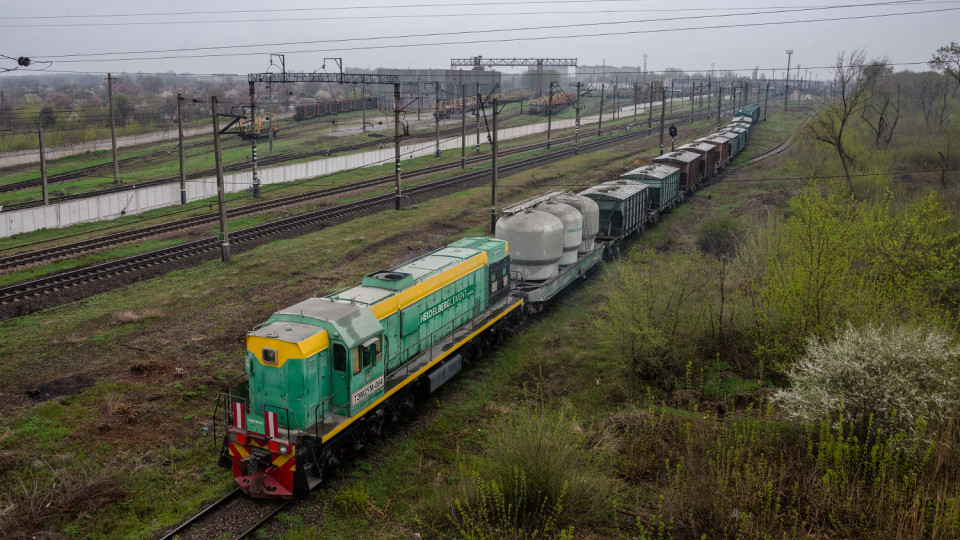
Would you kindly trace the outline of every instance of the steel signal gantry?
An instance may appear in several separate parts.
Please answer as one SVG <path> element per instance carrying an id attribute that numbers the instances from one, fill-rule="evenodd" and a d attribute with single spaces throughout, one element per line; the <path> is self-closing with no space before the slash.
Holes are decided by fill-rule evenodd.
<path id="1" fill-rule="evenodd" d="M 505 67 L 537 67 L 537 96 L 542 95 L 542 88 L 543 70 L 544 66 L 551 67 L 577 67 L 577 58 L 484 58 L 480 56 L 470 58 L 451 59 L 451 68 L 460 67 L 470 67 L 476 71 L 481 71 L 488 67 L 502 66 Z"/>

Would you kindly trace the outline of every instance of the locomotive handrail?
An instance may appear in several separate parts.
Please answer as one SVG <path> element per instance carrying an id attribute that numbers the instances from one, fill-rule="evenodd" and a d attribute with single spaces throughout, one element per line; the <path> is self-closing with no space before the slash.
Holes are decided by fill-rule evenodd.
<path id="1" fill-rule="evenodd" d="M 345 387 L 321 400 L 314 408 L 314 415 L 316 422 L 314 425 L 315 429 L 314 431 L 316 436 L 323 436 L 323 431 L 320 426 L 324 423 L 324 420 L 327 416 L 335 414 L 333 407 L 329 413 L 326 412 L 326 402 L 332 402 L 333 398 L 343 392 L 348 391 L 348 388 Z M 321 415 L 318 416 L 317 411 L 322 408 Z"/>

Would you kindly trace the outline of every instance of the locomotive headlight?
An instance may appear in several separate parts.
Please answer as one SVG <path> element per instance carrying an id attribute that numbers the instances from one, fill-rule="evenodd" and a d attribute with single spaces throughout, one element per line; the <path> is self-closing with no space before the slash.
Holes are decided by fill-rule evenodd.
<path id="1" fill-rule="evenodd" d="M 287 454 L 289 450 L 289 447 L 287 443 L 275 440 L 271 440 L 268 444 L 269 450 L 275 453 L 282 454 Z"/>

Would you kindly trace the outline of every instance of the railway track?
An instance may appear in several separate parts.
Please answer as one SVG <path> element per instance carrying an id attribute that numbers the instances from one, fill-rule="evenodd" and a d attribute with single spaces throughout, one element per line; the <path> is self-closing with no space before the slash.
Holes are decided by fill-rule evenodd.
<path id="1" fill-rule="evenodd" d="M 166 223 L 154 225 L 57 246 L 0 257 L 0 273 L 81 255 L 173 232 L 183 231 L 216 222 L 218 218 L 216 213 L 211 212 Z M 294 195 L 248 205 L 228 210 L 228 219 L 258 214 L 269 210 L 316 201 L 333 196 L 382 186 L 394 182 L 393 174 L 365 181 Z M 404 178 L 408 179 L 428 175 L 459 167 L 459 163 L 451 162 L 410 171 Z M 546 147 L 544 142 L 519 147 L 501 152 L 501 156 L 506 157 Z M 489 156 L 476 156 L 465 159 L 468 166 L 490 160 Z M 573 141 L 573 136 L 552 140 L 550 144 L 557 145 Z M 625 130 L 621 125 L 603 129 L 604 134 Z M 653 127 L 634 131 L 635 135 L 651 134 Z"/>
<path id="2" fill-rule="evenodd" d="M 375 139 L 370 141 L 320 150 L 305 152 L 285 152 L 260 158 L 257 163 L 259 167 L 275 165 L 299 159 L 330 156 L 376 146 L 383 143 L 383 139 Z M 51 199 L 55 202 L 119 192 L 157 185 L 179 182 L 179 175 L 164 178 L 144 181 L 78 194 L 62 194 Z M 112 174 L 112 162 L 108 162 L 48 176 L 48 185 L 64 183 L 90 176 Z M 39 178 L 0 185 L 0 193 L 7 193 L 41 186 L 43 180 Z M 139 162 L 149 162 L 160 156 L 170 154 L 164 150 L 149 154 L 117 160 L 119 165 L 128 165 Z M 42 206 L 42 200 L 6 204 L 5 209 L 12 210 Z M 224 172 L 236 172 L 250 168 L 251 162 L 229 164 L 224 167 Z M 215 168 L 190 173 L 185 176 L 189 180 L 215 175 Z M 435 133 L 420 133 L 407 136 L 408 141 L 431 139 L 435 137 Z M 441 137 L 448 137 L 461 131 L 457 128 L 441 131 Z M 193 148 L 212 145 L 212 142 L 197 142 L 184 147 Z M 243 141 L 239 144 L 227 148 L 247 146 L 249 141 Z"/>
<path id="3" fill-rule="evenodd" d="M 216 222 L 218 218 L 217 213 L 208 213 L 164 223 L 116 233 L 100 237 L 43 249 L 20 253 L 0 258 L 0 274 L 15 269 L 55 261 L 109 248 L 168 233 L 186 230 Z M 329 197 L 381 186 L 394 182 L 394 175 L 389 175 L 341 186 L 323 189 L 248 205 L 227 210 L 228 218 L 234 218 L 257 214 L 266 211 L 293 205 L 306 203 Z M 409 179 L 459 167 L 458 163 L 452 163 L 427 167 L 408 172 L 405 178 Z M 536 149 L 544 145 L 536 144 L 513 149 L 503 155 L 511 155 Z M 488 155 L 468 158 L 466 163 L 470 165 L 489 160 Z"/>
<path id="4" fill-rule="evenodd" d="M 276 501 L 269 501 L 257 500 L 244 497 L 240 489 L 236 489 L 225 496 L 212 503 L 195 515 L 164 535 L 160 540 L 171 540 L 175 538 L 208 537 L 224 538 L 228 533 L 233 540 L 237 540 L 250 537 L 255 532 L 292 504 L 294 500 Z M 219 520 L 209 531 L 198 531 L 193 534 L 195 528 L 200 528 L 204 522 L 216 516 L 219 511 L 230 517 Z M 257 506 L 258 512 L 239 512 L 233 508 L 238 504 Z M 235 522 L 236 518 L 242 515 L 259 515 L 252 524 Z M 221 530 L 224 524 L 238 525 L 239 532 Z"/>
<path id="5" fill-rule="evenodd" d="M 217 256 L 220 250 L 220 241 L 214 236 L 111 261 L 64 271 L 0 288 L 0 318 L 8 318 L 84 297 Z M 303 234 L 337 223 L 393 207 L 395 194 L 388 193 L 313 211 L 296 216 L 231 232 L 229 238 L 232 251 L 238 252 L 275 239 Z M 403 193 L 405 204 L 409 205 L 470 186 L 488 183 L 492 172 L 485 169 L 407 188 Z M 504 176 L 571 156 L 575 153 L 574 148 L 565 148 L 540 155 L 507 163 L 500 167 L 500 174 Z M 583 144 L 579 150 L 586 151 L 617 143 L 644 134 L 645 129 Z"/>

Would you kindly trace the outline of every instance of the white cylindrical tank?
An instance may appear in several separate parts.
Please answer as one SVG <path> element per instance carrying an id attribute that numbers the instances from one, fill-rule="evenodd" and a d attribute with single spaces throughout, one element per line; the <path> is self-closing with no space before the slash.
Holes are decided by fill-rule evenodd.
<path id="1" fill-rule="evenodd" d="M 557 198 L 558 201 L 571 206 L 578 210 L 581 214 L 583 219 L 583 240 L 578 251 L 582 254 L 588 252 L 594 248 L 595 239 L 599 230 L 599 207 L 595 201 L 587 197 L 582 196 L 578 194 L 570 193 Z"/>
<path id="2" fill-rule="evenodd" d="M 511 261 L 510 268 L 512 272 L 518 272 L 524 280 L 544 280 L 556 277 L 559 273 L 558 266 L 564 252 L 564 223 L 558 218 L 548 213 L 529 209 L 524 211 L 505 215 L 496 222 L 496 237 L 507 241 Z"/>
<path id="3" fill-rule="evenodd" d="M 536 205 L 535 209 L 555 216 L 561 220 L 564 229 L 563 240 L 563 255 L 558 264 L 567 265 L 576 263 L 578 250 L 583 240 L 583 217 L 577 209 L 569 205 L 561 203 L 552 199 Z"/>

